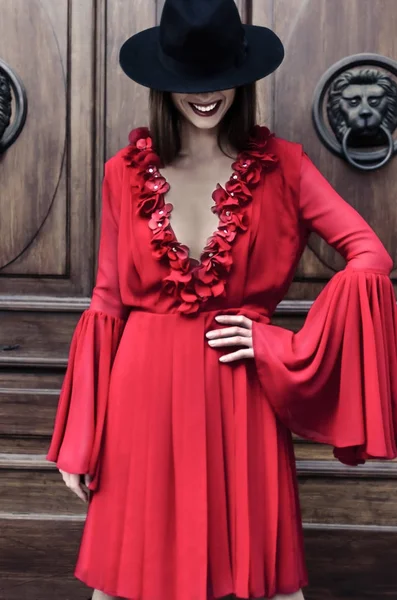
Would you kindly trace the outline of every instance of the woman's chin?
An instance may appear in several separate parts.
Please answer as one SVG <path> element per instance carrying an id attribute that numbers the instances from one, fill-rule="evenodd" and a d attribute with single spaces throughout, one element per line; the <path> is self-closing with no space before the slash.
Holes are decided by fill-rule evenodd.
<path id="1" fill-rule="evenodd" d="M 195 114 L 187 116 L 185 114 L 185 119 L 192 125 L 198 129 L 203 129 L 208 130 L 212 129 L 217 128 L 220 123 L 222 119 L 222 116 L 215 115 L 212 117 L 203 117 L 197 116 Z"/>

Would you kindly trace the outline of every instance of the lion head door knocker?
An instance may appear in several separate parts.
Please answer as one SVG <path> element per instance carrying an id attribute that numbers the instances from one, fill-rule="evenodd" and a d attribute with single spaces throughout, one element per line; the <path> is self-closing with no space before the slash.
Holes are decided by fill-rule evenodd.
<path id="1" fill-rule="evenodd" d="M 397 127 L 397 63 L 389 58 L 374 54 L 361 54 L 348 57 L 334 64 L 323 76 L 315 89 L 312 114 L 314 125 L 321 140 L 329 150 L 345 159 L 354 167 L 363 170 L 371 170 L 378 169 L 388 163 L 397 151 L 397 140 L 393 140 L 393 134 Z"/>
<path id="2" fill-rule="evenodd" d="M 4 62 L 0 59 L 0 154 L 2 153 L 14 143 L 21 132 L 25 124 L 27 112 L 27 98 L 24 86 L 17 74 Z M 13 110 L 13 99 L 15 108 Z"/>

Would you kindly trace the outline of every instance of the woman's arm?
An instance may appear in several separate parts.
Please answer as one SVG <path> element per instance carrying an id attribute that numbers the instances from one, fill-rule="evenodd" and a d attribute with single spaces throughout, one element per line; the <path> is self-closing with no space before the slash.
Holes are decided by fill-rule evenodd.
<path id="1" fill-rule="evenodd" d="M 98 464 L 107 407 L 110 376 L 114 358 L 122 335 L 128 310 L 122 303 L 118 274 L 118 230 L 120 209 L 121 181 L 117 156 L 106 163 L 103 183 L 101 229 L 97 276 L 90 306 L 82 315 L 75 329 L 71 343 L 67 368 L 60 395 L 52 440 L 47 459 L 56 463 L 61 471 L 71 474 L 88 474 L 93 480 L 89 487 L 94 490 L 97 484 Z M 78 477 L 73 477 L 73 485 L 78 487 Z M 81 488 L 73 490 L 81 497 Z"/>
<path id="2" fill-rule="evenodd" d="M 374 270 L 389 274 L 393 267 L 393 262 L 380 240 L 365 220 L 339 195 L 306 155 L 305 153 L 302 158 L 300 188 L 300 217 L 310 231 L 314 231 L 341 254 L 350 268 L 365 270 Z"/>
<path id="3" fill-rule="evenodd" d="M 265 395 L 282 421 L 295 433 L 312 440 L 333 445 L 335 456 L 346 464 L 358 464 L 369 458 L 395 458 L 397 454 L 397 324 L 396 299 L 389 275 L 393 265 L 391 258 L 374 232 L 359 214 L 342 199 L 306 156 L 302 156 L 300 195 L 300 217 L 307 230 L 316 232 L 341 253 L 347 262 L 346 268 L 334 275 L 315 300 L 301 329 L 296 333 L 278 326 L 254 323 L 252 330 L 254 352 L 258 375 Z"/>
<path id="4" fill-rule="evenodd" d="M 103 312 L 113 317 L 125 319 L 128 313 L 127 309 L 122 303 L 120 290 L 118 264 L 118 232 L 119 228 L 122 175 L 120 168 L 120 162 L 117 156 L 109 160 L 105 165 L 105 169 L 102 190 L 101 231 L 98 258 L 98 266 L 95 286 L 93 290 L 90 309 Z"/>

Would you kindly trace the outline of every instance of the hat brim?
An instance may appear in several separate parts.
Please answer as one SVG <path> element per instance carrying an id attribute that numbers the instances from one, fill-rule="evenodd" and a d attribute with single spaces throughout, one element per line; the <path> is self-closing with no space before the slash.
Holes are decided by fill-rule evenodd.
<path id="1" fill-rule="evenodd" d="M 159 37 L 159 26 L 149 28 L 129 38 L 120 48 L 119 62 L 126 75 L 143 86 L 162 91 L 181 93 L 200 93 L 230 89 L 251 83 L 267 76 L 277 69 L 284 59 L 284 47 L 278 36 L 271 30 L 265 27 L 250 25 L 243 25 L 248 45 L 248 50 L 246 58 L 242 64 L 222 71 L 216 74 L 195 76 L 180 75 L 164 66 L 159 57 L 158 49 Z"/>

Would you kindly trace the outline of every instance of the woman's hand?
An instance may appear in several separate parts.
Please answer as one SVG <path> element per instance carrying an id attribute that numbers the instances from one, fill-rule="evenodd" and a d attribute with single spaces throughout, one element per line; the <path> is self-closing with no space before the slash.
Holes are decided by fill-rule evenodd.
<path id="1" fill-rule="evenodd" d="M 220 315 L 215 317 L 217 322 L 226 325 L 231 325 L 228 327 L 209 331 L 206 335 L 209 345 L 214 348 L 224 348 L 228 346 L 243 346 L 243 347 L 229 354 L 223 355 L 218 359 L 222 362 L 230 362 L 245 358 L 254 358 L 254 353 L 252 339 L 252 320 L 242 315 Z"/>
<path id="2" fill-rule="evenodd" d="M 85 487 L 83 487 L 82 479 L 81 475 L 68 473 L 59 469 L 59 470 L 66 485 L 73 492 L 84 502 L 87 503 L 89 498 L 88 486 L 91 481 L 91 477 L 88 475 L 84 475 L 84 481 Z"/>

